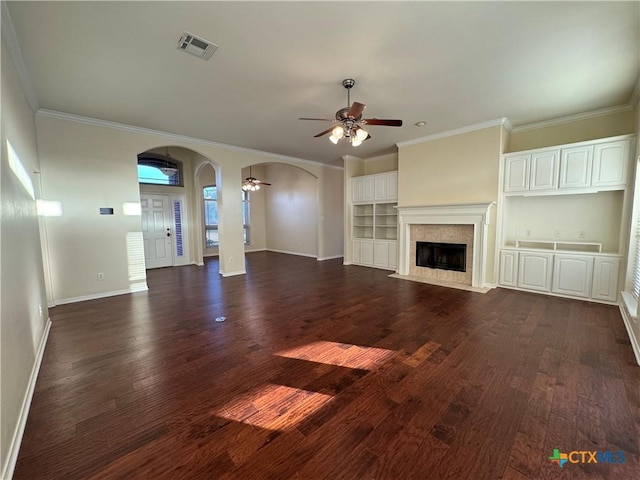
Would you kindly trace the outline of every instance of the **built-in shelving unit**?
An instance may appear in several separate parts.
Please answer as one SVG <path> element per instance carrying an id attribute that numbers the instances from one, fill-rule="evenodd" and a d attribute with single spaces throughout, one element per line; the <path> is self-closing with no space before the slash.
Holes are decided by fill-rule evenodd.
<path id="1" fill-rule="evenodd" d="M 383 173 L 352 178 L 352 263 L 362 265 L 395 270 L 397 265 L 397 236 L 398 228 L 397 205 L 397 171 Z"/>
<path id="2" fill-rule="evenodd" d="M 502 155 L 501 176 L 502 189 L 498 204 L 498 269 L 500 286 L 609 303 L 616 303 L 622 280 L 622 261 L 627 248 L 631 193 L 629 182 L 632 173 L 631 162 L 634 136 L 628 135 L 507 154 Z"/>

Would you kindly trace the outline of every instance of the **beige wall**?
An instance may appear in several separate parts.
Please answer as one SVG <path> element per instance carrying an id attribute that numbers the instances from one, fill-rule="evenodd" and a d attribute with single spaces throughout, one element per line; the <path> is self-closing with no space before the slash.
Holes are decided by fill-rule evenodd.
<path id="1" fill-rule="evenodd" d="M 203 258 L 201 217 L 202 211 L 201 202 L 193 192 L 197 174 L 206 163 L 213 163 L 216 168 L 220 207 L 220 271 L 224 276 L 244 273 L 244 245 L 242 237 L 242 204 L 238 190 L 242 180 L 242 169 L 248 166 L 275 161 L 292 165 L 309 172 L 318 178 L 328 179 L 329 186 L 315 197 L 316 205 L 324 204 L 326 195 L 333 195 L 342 188 L 342 170 L 316 163 L 241 149 L 140 129 L 99 122 L 91 122 L 55 113 L 40 112 L 36 116 L 44 193 L 47 199 L 62 201 L 64 216 L 47 220 L 55 300 L 92 296 L 129 291 L 140 284 L 141 280 L 131 281 L 128 272 L 128 259 L 141 253 L 126 243 L 127 233 L 140 233 L 140 217 L 124 217 L 121 213 L 122 202 L 139 201 L 139 188 L 137 180 L 137 153 L 167 145 L 178 155 L 181 149 L 190 153 L 185 174 L 185 190 L 189 196 L 190 240 L 191 262 L 201 263 Z M 334 249 L 335 241 L 330 238 L 337 232 L 324 226 L 343 221 L 342 209 L 325 212 L 326 222 L 312 228 L 324 242 L 317 242 L 319 258 L 343 253 Z M 117 214 L 106 218 L 95 214 L 100 206 L 113 206 Z M 97 271 L 105 272 L 105 281 L 97 281 Z"/>
<path id="2" fill-rule="evenodd" d="M 516 131 L 511 134 L 507 152 L 512 152 L 571 143 L 633 133 L 635 129 L 636 109 L 629 108 L 622 111 L 581 120 L 571 121 L 539 128 L 527 129 L 523 131 Z"/>
<path id="3" fill-rule="evenodd" d="M 316 178 L 304 170 L 286 165 L 276 164 L 267 164 L 264 168 L 265 172 L 264 179 L 273 186 L 264 188 L 266 197 L 265 207 L 267 246 L 269 250 L 316 257 L 318 254 L 318 215 L 317 211 L 318 183 Z"/>
<path id="4" fill-rule="evenodd" d="M 364 175 L 376 174 L 385 172 L 394 171 L 398 169 L 398 155 L 399 154 L 395 153 L 364 159 Z"/>
<path id="5" fill-rule="evenodd" d="M 0 359 L 1 370 L 0 439 L 1 478 L 8 478 L 17 453 L 16 434 L 22 414 L 22 404 L 27 398 L 30 380 L 35 382 L 35 370 L 38 353 L 42 351 L 48 316 L 39 225 L 35 201 L 27 192 L 9 167 L 6 140 L 11 142 L 34 186 L 36 198 L 40 198 L 38 175 L 33 173 L 40 170 L 36 141 L 34 115 L 27 102 L 3 37 L 1 57 L 2 106 L 1 119 L 0 210 L 0 325 L 1 334 Z"/>
<path id="6" fill-rule="evenodd" d="M 506 133 L 501 125 L 458 135 L 438 139 L 418 144 L 400 147 L 398 165 L 398 205 L 402 207 L 493 202 L 497 201 L 498 193 L 500 153 Z M 496 283 L 494 272 L 496 221 L 496 210 L 493 206 L 488 231 L 487 262 L 486 282 Z"/>

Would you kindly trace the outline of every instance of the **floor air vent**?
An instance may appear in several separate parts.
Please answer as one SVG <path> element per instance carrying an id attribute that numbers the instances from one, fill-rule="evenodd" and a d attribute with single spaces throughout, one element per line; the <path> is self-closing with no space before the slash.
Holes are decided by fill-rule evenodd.
<path id="1" fill-rule="evenodd" d="M 208 60 L 213 54 L 217 50 L 218 46 L 208 41 L 198 37 L 186 31 L 181 37 L 177 48 L 205 60 Z"/>

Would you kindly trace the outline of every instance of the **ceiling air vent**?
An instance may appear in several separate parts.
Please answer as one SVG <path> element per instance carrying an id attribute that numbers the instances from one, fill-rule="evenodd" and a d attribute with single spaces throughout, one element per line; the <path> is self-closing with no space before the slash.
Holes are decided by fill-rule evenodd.
<path id="1" fill-rule="evenodd" d="M 190 33 L 185 32 L 180 39 L 177 48 L 207 61 L 213 54 L 217 50 L 218 46 L 208 41 L 198 37 Z"/>

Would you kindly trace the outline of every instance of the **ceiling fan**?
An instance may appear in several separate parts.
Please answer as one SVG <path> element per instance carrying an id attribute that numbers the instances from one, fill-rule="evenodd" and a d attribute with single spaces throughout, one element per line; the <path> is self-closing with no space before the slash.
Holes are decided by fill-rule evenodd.
<path id="1" fill-rule="evenodd" d="M 244 181 L 242 185 L 242 190 L 247 191 L 255 191 L 259 190 L 261 185 L 271 186 L 271 184 L 259 180 L 252 176 L 251 165 L 249 175 Z"/>
<path id="2" fill-rule="evenodd" d="M 367 105 L 355 101 L 350 107 L 350 90 L 355 84 L 355 79 L 346 79 L 341 83 L 347 91 L 347 107 L 338 110 L 335 115 L 335 119 L 313 118 L 302 117 L 298 120 L 306 120 L 329 121 L 339 124 L 326 129 L 313 137 L 315 138 L 320 137 L 330 132 L 333 132 L 329 138 L 332 143 L 336 144 L 343 138 L 350 142 L 352 146 L 357 147 L 364 141 L 372 137 L 369 134 L 364 128 L 365 125 L 371 125 L 392 126 L 399 127 L 403 124 L 402 120 L 393 120 L 372 118 L 370 119 L 363 119 L 362 114 Z"/>

